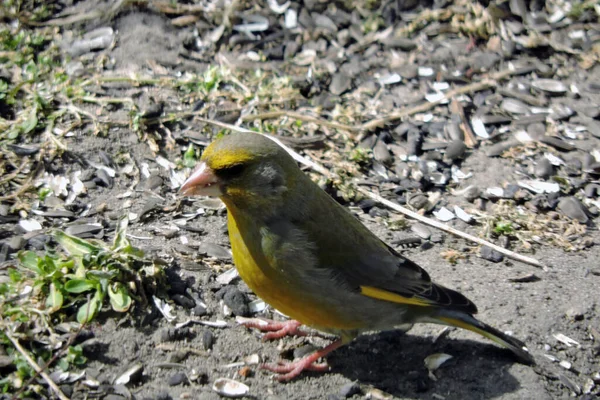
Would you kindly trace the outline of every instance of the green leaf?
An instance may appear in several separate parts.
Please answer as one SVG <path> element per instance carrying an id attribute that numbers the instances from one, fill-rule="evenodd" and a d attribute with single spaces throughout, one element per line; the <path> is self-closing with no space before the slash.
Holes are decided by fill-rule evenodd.
<path id="1" fill-rule="evenodd" d="M 112 287 L 108 287 L 108 293 L 110 300 L 111 305 L 113 309 L 118 312 L 124 312 L 128 311 L 132 303 L 131 297 L 129 295 L 127 289 L 120 284 L 116 286 L 114 292 Z"/>
<path id="2" fill-rule="evenodd" d="M 98 292 L 96 292 L 96 295 L 87 302 L 80 307 L 77 313 L 77 321 L 82 324 L 86 323 L 92 320 L 95 316 L 99 310 L 101 306 L 101 301 L 98 296 Z"/>
<path id="3" fill-rule="evenodd" d="M 61 309 L 63 302 L 63 296 L 61 291 L 57 287 L 56 283 L 53 282 L 50 286 L 50 292 L 48 297 L 46 300 L 46 306 L 49 313 L 51 314 Z"/>
<path id="4" fill-rule="evenodd" d="M 116 234 L 113 242 L 112 251 L 118 251 L 125 248 L 129 246 L 129 242 L 126 236 L 126 231 L 128 226 L 129 218 L 125 215 L 119 219 L 116 229 Z"/>
<path id="5" fill-rule="evenodd" d="M 53 235 L 55 239 L 65 250 L 69 254 L 75 256 L 83 256 L 92 253 L 98 252 L 103 249 L 85 240 L 81 239 L 77 237 L 71 236 L 61 231 L 54 231 Z"/>
<path id="6" fill-rule="evenodd" d="M 34 130 L 36 127 L 38 123 L 37 112 L 35 108 L 31 111 L 31 112 L 28 118 L 21 124 L 21 128 L 23 133 L 28 133 Z"/>
<path id="7" fill-rule="evenodd" d="M 196 162 L 196 155 L 195 146 L 191 143 L 188 148 L 184 154 L 183 162 L 184 166 L 191 168 L 195 166 Z"/>
<path id="8" fill-rule="evenodd" d="M 39 265 L 40 259 L 35 252 L 31 251 L 25 251 L 19 253 L 18 258 L 20 262 L 20 265 L 28 269 L 33 271 L 39 275 L 42 275 L 42 270 Z"/>
<path id="9" fill-rule="evenodd" d="M 96 288 L 96 282 L 90 280 L 78 279 L 73 279 L 66 282 L 64 288 L 67 292 L 72 293 L 82 293 Z"/>

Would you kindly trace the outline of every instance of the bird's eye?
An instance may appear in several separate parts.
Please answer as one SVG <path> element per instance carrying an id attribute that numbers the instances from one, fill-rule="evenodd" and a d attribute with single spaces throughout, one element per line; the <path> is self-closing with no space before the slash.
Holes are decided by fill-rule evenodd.
<path id="1" fill-rule="evenodd" d="M 245 165 L 241 164 L 234 164 L 223 168 L 221 168 L 217 171 L 217 175 L 222 178 L 229 179 L 237 177 L 241 175 L 245 168 Z"/>

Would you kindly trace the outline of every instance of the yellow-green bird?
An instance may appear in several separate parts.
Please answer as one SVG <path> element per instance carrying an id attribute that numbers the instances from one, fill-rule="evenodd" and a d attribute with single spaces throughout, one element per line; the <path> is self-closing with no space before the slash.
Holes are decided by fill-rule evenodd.
<path id="1" fill-rule="evenodd" d="M 241 277 L 256 294 L 273 307 L 295 320 L 284 323 L 248 324 L 271 333 L 265 337 L 275 338 L 290 334 L 299 334 L 298 327 L 303 324 L 341 337 L 336 342 L 297 361 L 263 366 L 279 374 L 280 381 L 292 380 L 304 370 L 326 370 L 328 365 L 316 362 L 323 356 L 352 340 L 361 332 L 388 329 L 396 326 L 424 322 L 460 327 L 480 334 L 509 349 L 524 363 L 533 364 L 534 360 L 522 342 L 474 318 L 477 308 L 472 302 L 460 293 L 433 283 L 425 270 L 390 247 L 372 233 L 356 218 L 321 189 L 303 173 L 287 151 L 268 138 L 259 134 L 235 133 L 216 140 L 205 149 L 199 165 L 182 186 L 180 192 L 186 195 L 218 196 L 228 209 L 228 228 L 234 262 Z"/>

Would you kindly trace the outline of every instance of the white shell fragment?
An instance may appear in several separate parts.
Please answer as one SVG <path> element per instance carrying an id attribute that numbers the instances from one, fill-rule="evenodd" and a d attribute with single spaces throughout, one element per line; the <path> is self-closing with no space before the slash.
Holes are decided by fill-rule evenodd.
<path id="1" fill-rule="evenodd" d="M 548 182 L 532 180 L 525 180 L 523 181 L 518 181 L 518 185 L 533 192 L 538 194 L 547 193 L 556 193 L 560 191 L 560 187 L 558 183 L 552 182 Z"/>
<path id="2" fill-rule="evenodd" d="M 573 339 L 568 337 L 562 333 L 558 333 L 553 335 L 555 339 L 571 348 L 574 344 L 577 348 L 581 347 L 580 343 Z"/>
<path id="3" fill-rule="evenodd" d="M 458 218 L 467 223 L 469 223 L 473 220 L 473 216 L 464 211 L 463 209 L 457 206 L 454 206 L 454 212 Z"/>
<path id="4" fill-rule="evenodd" d="M 564 164 L 564 161 L 560 158 L 550 153 L 545 153 L 545 158 L 547 158 L 550 162 L 551 164 L 555 166 L 559 166 Z"/>
<path id="5" fill-rule="evenodd" d="M 226 285 L 230 283 L 232 281 L 239 276 L 238 272 L 236 268 L 232 268 L 221 274 L 216 278 L 216 282 L 222 285 Z"/>
<path id="6" fill-rule="evenodd" d="M 153 296 L 153 300 L 155 305 L 168 322 L 173 322 L 176 318 L 175 316 L 171 314 L 172 308 L 169 304 L 155 296 Z"/>
<path id="7" fill-rule="evenodd" d="M 214 383 L 212 387 L 215 392 L 225 397 L 232 398 L 237 398 L 245 396 L 249 391 L 250 388 L 246 385 L 240 382 L 231 379 L 225 378 L 218 378 Z"/>
<path id="8" fill-rule="evenodd" d="M 436 353 L 428 356 L 424 359 L 424 363 L 427 369 L 432 372 L 436 371 L 439 368 L 447 361 L 454 357 L 450 355 L 445 353 Z"/>
<path id="9" fill-rule="evenodd" d="M 143 366 L 140 362 L 131 367 L 117 378 L 114 383 L 116 385 L 125 385 L 138 379 L 133 378 L 139 376 L 143 373 Z"/>
<path id="10" fill-rule="evenodd" d="M 559 365 L 564 368 L 568 370 L 569 370 L 572 368 L 572 364 L 569 361 L 563 360 L 559 362 Z"/>
<path id="11" fill-rule="evenodd" d="M 403 80 L 402 79 L 400 75 L 396 73 L 392 73 L 394 74 L 388 74 L 383 76 L 379 78 L 379 82 L 382 86 L 394 84 L 399 83 Z"/>
<path id="12" fill-rule="evenodd" d="M 19 225 L 24 231 L 28 232 L 37 231 L 42 229 L 42 226 L 37 220 L 31 219 L 27 220 L 23 220 L 19 221 Z"/>
<path id="13" fill-rule="evenodd" d="M 473 130 L 476 135 L 484 139 L 488 139 L 490 137 L 481 118 L 477 117 L 475 117 L 471 119 L 471 125 Z"/>
<path id="14" fill-rule="evenodd" d="M 451 220 L 455 218 L 455 215 L 450 210 L 445 207 L 443 207 L 438 211 L 434 211 L 433 213 L 436 218 L 443 222 L 446 222 Z"/>
<path id="15" fill-rule="evenodd" d="M 263 311 L 267 308 L 267 304 L 262 300 L 258 299 L 253 301 L 248 304 L 249 310 L 252 313 L 258 313 Z"/>
<path id="16" fill-rule="evenodd" d="M 267 2 L 269 6 L 269 7 L 274 13 L 279 14 L 283 14 L 289 7 L 291 3 L 288 1 L 283 4 L 280 5 L 277 1 L 278 0 L 268 0 Z"/>
<path id="17" fill-rule="evenodd" d="M 297 27 L 298 23 L 297 24 L 298 16 L 297 11 L 293 9 L 289 9 L 285 12 L 284 27 L 288 29 L 293 29 Z"/>
<path id="18" fill-rule="evenodd" d="M 424 359 L 424 363 L 429 372 L 429 376 L 432 380 L 436 381 L 437 379 L 433 373 L 439 368 L 447 361 L 454 357 L 450 355 L 445 353 L 436 353 L 431 355 L 430 355 Z"/>
<path id="19" fill-rule="evenodd" d="M 498 187 L 494 187 L 490 188 L 487 188 L 486 193 L 490 194 L 497 197 L 503 197 L 504 193 L 504 191 L 502 188 Z"/>
<path id="20" fill-rule="evenodd" d="M 232 28 L 239 32 L 243 32 L 249 34 L 253 32 L 261 32 L 267 30 L 269 27 L 269 22 L 267 18 L 263 16 L 259 15 L 250 15 L 245 18 L 247 22 L 242 24 L 236 25 Z"/>

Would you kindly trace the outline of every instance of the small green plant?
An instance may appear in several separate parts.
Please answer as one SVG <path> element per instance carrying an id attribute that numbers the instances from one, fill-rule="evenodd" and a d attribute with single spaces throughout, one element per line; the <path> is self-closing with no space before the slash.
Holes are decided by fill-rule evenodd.
<path id="1" fill-rule="evenodd" d="M 359 147 L 355 147 L 351 152 L 349 158 L 352 161 L 362 166 L 370 164 L 372 157 L 372 150 Z"/>
<path id="2" fill-rule="evenodd" d="M 22 384 L 34 374 L 32 368 L 12 346 L 11 338 L 18 338 L 21 343 L 27 343 L 33 358 L 47 362 L 56 357 L 58 367 L 64 371 L 80 366 L 86 361 L 80 346 L 64 346 L 63 350 L 50 344 L 57 342 L 53 325 L 61 322 L 85 324 L 93 320 L 104 309 L 120 313 L 128 312 L 136 303 L 143 307 L 147 304 L 146 293 L 156 294 L 166 285 L 162 268 L 144 257 L 143 252 L 131 245 L 126 236 L 128 219 L 124 217 L 118 222 L 114 239 L 111 244 L 78 238 L 57 230 L 51 234 L 59 246 L 55 249 L 48 248 L 41 254 L 31 251 L 23 251 L 18 254 L 16 266 L 9 269 L 8 280 L 0 282 L 0 344 L 4 344 L 13 360 L 14 372 L 0 381 L 0 391 L 4 392 L 21 388 Z M 45 347 L 34 343 L 49 343 Z"/>
<path id="3" fill-rule="evenodd" d="M 511 221 L 497 221 L 495 224 L 493 231 L 496 235 L 509 235 L 513 233 L 514 229 Z"/>

